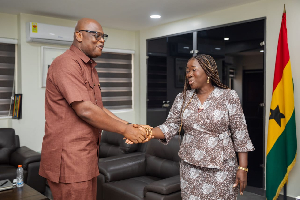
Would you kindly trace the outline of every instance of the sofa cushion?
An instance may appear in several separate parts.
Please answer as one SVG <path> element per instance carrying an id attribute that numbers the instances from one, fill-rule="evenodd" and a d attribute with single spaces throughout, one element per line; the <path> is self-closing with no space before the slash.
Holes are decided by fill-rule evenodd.
<path id="1" fill-rule="evenodd" d="M 148 176 L 152 176 L 157 177 L 162 179 L 167 178 L 178 175 L 179 173 L 179 163 L 180 159 L 178 155 L 179 147 L 179 142 L 180 142 L 177 137 L 175 137 L 166 145 L 163 144 L 157 140 L 151 140 L 148 145 L 148 147 L 146 153 L 146 173 Z"/>
<path id="2" fill-rule="evenodd" d="M 134 152 L 138 150 L 138 144 L 134 144 L 130 145 L 131 144 L 126 144 L 124 138 L 123 140 L 123 135 L 117 133 L 105 131 L 103 131 L 101 137 L 100 145 L 99 150 L 99 157 L 102 158 L 114 156 L 123 154 L 128 153 Z"/>
<path id="3" fill-rule="evenodd" d="M 8 128 L 0 128 L 0 164 L 9 164 L 11 153 L 16 149 L 15 138 L 15 133 L 14 129 Z"/>
<path id="4" fill-rule="evenodd" d="M 17 178 L 16 177 L 16 171 L 18 169 L 13 166 L 9 165 L 4 165 L 6 164 L 2 165 L 1 163 L 0 168 L 0 180 L 9 179 L 12 183 L 13 179 Z"/>
<path id="5" fill-rule="evenodd" d="M 140 176 L 142 177 L 137 177 L 129 179 L 107 183 L 103 185 L 103 199 L 111 199 L 132 200 L 139 200 L 144 198 L 144 190 L 145 186 L 155 181 L 158 181 L 159 179 L 155 177 L 145 176 Z"/>

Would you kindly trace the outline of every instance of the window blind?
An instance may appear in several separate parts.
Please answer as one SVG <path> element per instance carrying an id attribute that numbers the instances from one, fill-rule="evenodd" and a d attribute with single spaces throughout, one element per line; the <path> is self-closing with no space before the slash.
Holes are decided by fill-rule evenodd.
<path id="1" fill-rule="evenodd" d="M 101 87 L 102 98 L 104 107 L 111 110 L 130 109 L 132 108 L 132 54 L 116 53 L 106 52 L 102 52 L 102 56 L 94 59 L 97 63 L 96 68 L 98 74 Z"/>
<path id="2" fill-rule="evenodd" d="M 11 102 L 12 104 L 11 98 L 13 90 L 14 75 L 15 65 L 15 44 L 10 44 L 0 43 L 0 117 L 9 116 L 11 115 L 10 109 L 11 107 Z"/>

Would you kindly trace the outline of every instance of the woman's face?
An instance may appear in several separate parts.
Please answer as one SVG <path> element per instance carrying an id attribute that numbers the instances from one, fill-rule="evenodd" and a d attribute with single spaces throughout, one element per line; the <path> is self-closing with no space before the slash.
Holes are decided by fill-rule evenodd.
<path id="1" fill-rule="evenodd" d="M 192 89 L 197 89 L 202 88 L 206 83 L 207 85 L 207 76 L 205 72 L 196 59 L 192 59 L 187 63 L 186 72 L 186 77 L 191 88 Z"/>

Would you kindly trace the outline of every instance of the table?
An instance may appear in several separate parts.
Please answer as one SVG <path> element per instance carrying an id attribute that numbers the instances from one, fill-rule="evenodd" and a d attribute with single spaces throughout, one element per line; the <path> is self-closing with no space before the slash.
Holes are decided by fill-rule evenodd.
<path id="1" fill-rule="evenodd" d="M 26 184 L 23 185 L 25 186 L 18 188 L 19 187 L 14 187 L 13 189 L 2 191 L 0 191 L 0 199 L 3 200 L 49 200 L 48 198 L 32 188 Z"/>

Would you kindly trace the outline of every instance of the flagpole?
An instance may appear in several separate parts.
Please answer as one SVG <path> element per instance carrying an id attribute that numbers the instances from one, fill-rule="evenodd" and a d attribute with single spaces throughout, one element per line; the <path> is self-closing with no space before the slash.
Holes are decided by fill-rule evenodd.
<path id="1" fill-rule="evenodd" d="M 287 182 L 284 186 L 284 200 L 287 200 Z M 284 9 L 283 13 L 286 13 L 285 4 L 284 5 Z"/>
<path id="2" fill-rule="evenodd" d="M 284 186 L 284 200 L 287 200 L 287 182 Z"/>

